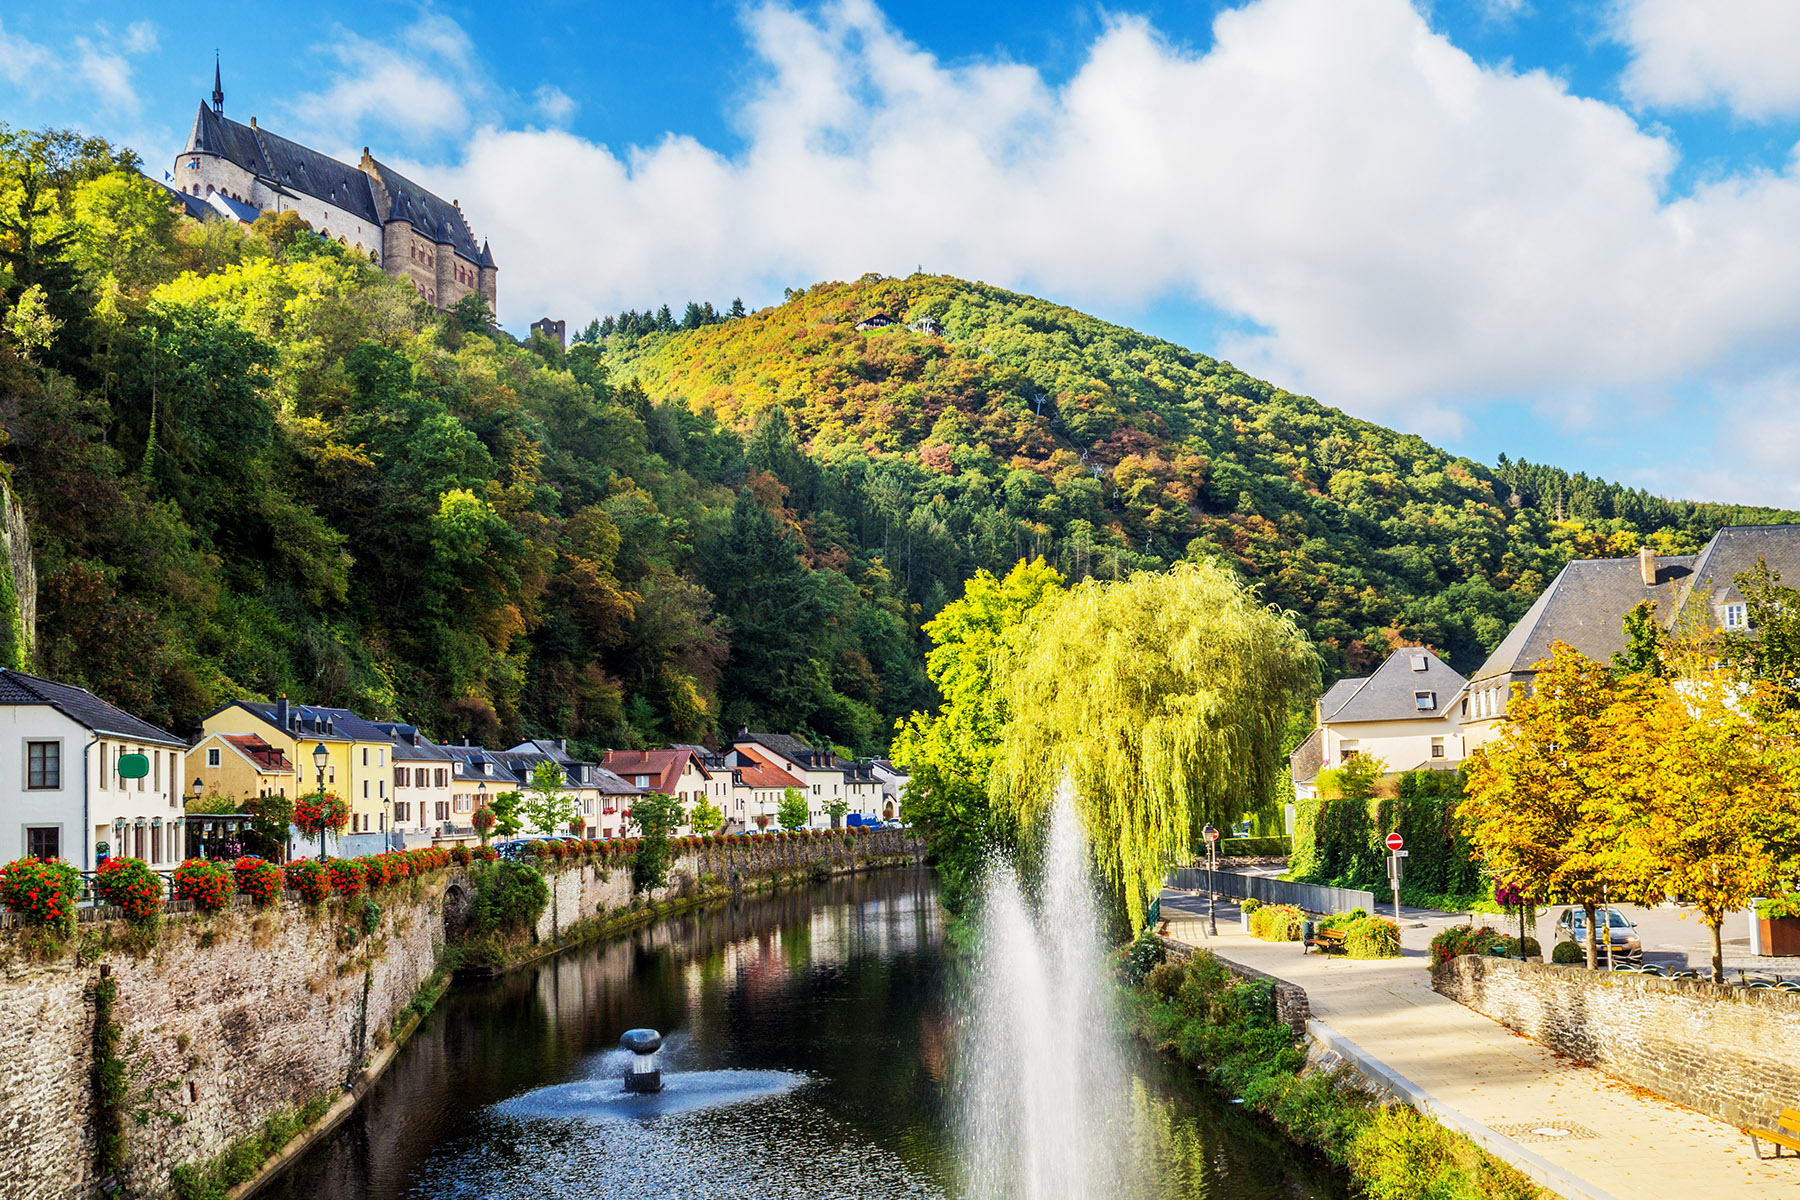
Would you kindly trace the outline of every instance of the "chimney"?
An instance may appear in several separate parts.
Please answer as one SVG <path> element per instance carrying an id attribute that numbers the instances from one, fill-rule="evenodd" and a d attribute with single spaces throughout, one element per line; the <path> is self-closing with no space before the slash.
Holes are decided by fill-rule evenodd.
<path id="1" fill-rule="evenodd" d="M 567 747 L 566 742 L 566 738 L 560 737 L 555 740 L 555 744 L 558 750 L 566 752 Z"/>
<path id="2" fill-rule="evenodd" d="M 1657 556 L 1653 548 L 1647 545 L 1640 547 L 1639 555 L 1640 571 L 1643 584 L 1647 587 L 1655 587 L 1657 580 Z"/>
<path id="3" fill-rule="evenodd" d="M 289 704 L 286 696 L 283 692 L 278 699 L 276 707 L 276 723 L 285 733 L 289 727 Z"/>

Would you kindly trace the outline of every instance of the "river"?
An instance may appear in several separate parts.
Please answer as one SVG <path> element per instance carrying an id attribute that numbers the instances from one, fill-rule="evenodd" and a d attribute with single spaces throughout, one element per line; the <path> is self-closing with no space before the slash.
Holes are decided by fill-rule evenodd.
<path id="1" fill-rule="evenodd" d="M 954 1025 L 942 937 L 944 925 L 930 873 L 892 870 L 678 915 L 623 938 L 581 946 L 496 981 L 451 988 L 354 1113 L 261 1194 L 290 1200 L 512 1200 L 525 1197 L 638 1198 L 960 1197 L 952 1122 L 947 1111 Z M 1178 1068 L 1145 1052 L 1132 1062 L 1142 1153 L 1156 1161 L 1160 1196 L 1340 1200 L 1336 1179 L 1251 1119 L 1211 1098 Z M 649 1117 L 615 1095 L 625 1061 L 617 1037 L 635 1025 L 663 1030 L 666 1091 Z"/>

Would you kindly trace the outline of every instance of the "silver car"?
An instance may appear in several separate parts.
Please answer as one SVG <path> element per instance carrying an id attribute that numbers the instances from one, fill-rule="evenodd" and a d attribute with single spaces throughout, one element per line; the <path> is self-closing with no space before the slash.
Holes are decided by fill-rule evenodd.
<path id="1" fill-rule="evenodd" d="M 1600 963 L 1605 964 L 1607 939 L 1610 938 L 1614 960 L 1625 959 L 1641 962 L 1643 954 L 1642 943 L 1636 928 L 1622 913 L 1612 909 L 1600 909 L 1597 913 L 1597 949 Z M 1562 913 L 1557 922 L 1555 941 L 1572 940 L 1585 950 L 1588 935 L 1585 910 L 1573 907 Z"/>

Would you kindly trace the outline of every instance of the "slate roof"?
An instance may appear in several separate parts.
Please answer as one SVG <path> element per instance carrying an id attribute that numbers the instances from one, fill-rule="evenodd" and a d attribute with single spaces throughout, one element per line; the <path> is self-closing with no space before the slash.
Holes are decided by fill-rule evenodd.
<path id="1" fill-rule="evenodd" d="M 1305 784 L 1316 778 L 1323 765 L 1323 728 L 1315 727 L 1303 741 L 1289 756 L 1291 777 L 1296 784 Z"/>
<path id="2" fill-rule="evenodd" d="M 1692 562 L 1692 567 L 1683 584 L 1682 595 L 1674 606 L 1659 606 L 1658 615 L 1665 625 L 1674 626 L 1677 613 L 1693 605 L 1701 606 L 1705 617 L 1716 621 L 1713 611 L 1718 605 L 1744 599 L 1734 583 L 1737 574 L 1753 569 L 1760 557 L 1787 587 L 1800 586 L 1800 524 L 1752 527 L 1728 527 L 1720 530 Z"/>
<path id="3" fill-rule="evenodd" d="M 1367 677 L 1341 679 L 1323 694 L 1319 702 L 1319 714 L 1321 720 L 1330 720 L 1337 710 L 1367 681 Z"/>
<path id="4" fill-rule="evenodd" d="M 321 740 L 347 740 L 377 742 L 392 742 L 392 737 L 380 726 L 366 720 L 348 709 L 289 704 L 286 733 L 293 736 Z M 283 729 L 277 702 L 239 700 L 223 706 L 208 717 L 233 707 L 240 708 L 250 715 L 277 729 Z"/>
<path id="5" fill-rule="evenodd" d="M 1607 663 L 1624 647 L 1623 615 L 1643 600 L 1656 601 L 1658 614 L 1666 619 L 1678 602 L 1679 591 L 1693 569 L 1695 556 L 1666 556 L 1658 559 L 1655 586 L 1644 585 L 1638 558 L 1577 560 L 1567 564 L 1474 675 L 1476 682 L 1504 674 L 1534 672 L 1537 663 L 1549 657 L 1552 641 L 1561 640 L 1598 662 Z"/>
<path id="6" fill-rule="evenodd" d="M 1467 685 L 1467 680 L 1424 646 L 1396 649 L 1372 675 L 1357 684 L 1324 718 L 1328 723 L 1440 719 Z M 1430 708 L 1419 708 L 1418 692 L 1430 693 Z M 1337 693 L 1342 686 L 1341 681 L 1327 696 Z"/>
<path id="7" fill-rule="evenodd" d="M 178 203 L 182 206 L 184 215 L 194 220 L 202 220 L 219 216 L 218 211 L 207 203 L 205 198 L 194 196 L 177 190 L 166 183 L 152 178 L 146 174 L 144 178 L 165 193 L 169 203 Z"/>
<path id="8" fill-rule="evenodd" d="M 215 112 L 202 101 L 183 153 L 205 153 L 217 155 L 256 175 L 273 178 L 269 165 L 251 127 L 229 119 Z"/>
<path id="9" fill-rule="evenodd" d="M 454 206 L 377 160 L 369 158 L 388 194 L 390 207 L 387 220 L 407 220 L 418 231 L 434 238 L 441 244 L 447 242 L 462 256 L 481 265 L 491 265 L 491 254 L 484 259 L 484 247 L 477 245 L 460 211 Z"/>
<path id="10" fill-rule="evenodd" d="M 396 762 L 448 762 L 450 757 L 445 751 L 423 735 L 416 726 L 393 722 L 372 722 L 373 727 L 387 735 L 393 743 L 392 759 Z"/>
<path id="11" fill-rule="evenodd" d="M 208 205 L 215 215 L 247 224 L 253 222 L 261 215 L 261 211 L 253 205 L 233 199 L 221 192 L 215 192 L 205 198 L 204 203 Z"/>
<path id="12" fill-rule="evenodd" d="M 267 169 L 259 173 L 287 188 L 326 202 L 378 228 L 381 224 L 369 178 L 363 171 L 257 126 L 251 131 L 263 150 Z"/>
<path id="13" fill-rule="evenodd" d="M 57 682 L 7 668 L 0 668 L 0 705 L 48 705 L 91 731 L 185 749 L 187 742 L 138 718 L 78 687 Z"/>

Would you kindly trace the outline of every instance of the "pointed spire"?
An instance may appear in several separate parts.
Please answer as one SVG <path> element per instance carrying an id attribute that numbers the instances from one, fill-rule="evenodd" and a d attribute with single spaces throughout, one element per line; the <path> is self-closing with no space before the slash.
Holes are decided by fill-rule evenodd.
<path id="1" fill-rule="evenodd" d="M 215 49 L 215 83 L 212 95 L 212 104 L 214 113 L 223 116 L 224 97 L 220 69 L 219 52 Z"/>

